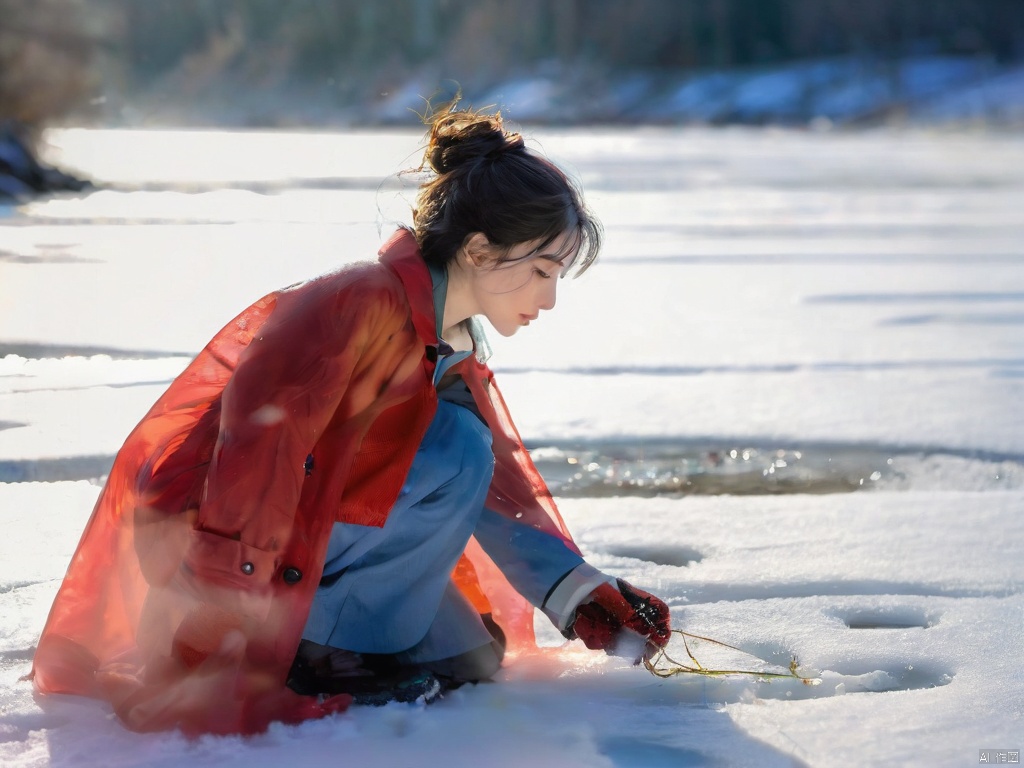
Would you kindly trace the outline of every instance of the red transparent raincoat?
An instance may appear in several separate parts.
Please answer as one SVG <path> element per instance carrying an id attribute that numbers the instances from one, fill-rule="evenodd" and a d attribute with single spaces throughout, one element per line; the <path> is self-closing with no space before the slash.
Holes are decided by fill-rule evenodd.
<path id="1" fill-rule="evenodd" d="M 383 526 L 437 406 L 432 376 L 438 347 L 430 276 L 411 234 L 401 230 L 381 250 L 380 263 L 364 263 L 272 294 L 252 305 L 219 332 L 162 396 L 127 439 L 117 457 L 49 615 L 34 658 L 33 679 L 39 692 L 79 694 L 109 700 L 124 723 L 135 731 L 179 728 L 188 733 L 253 733 L 275 720 L 295 722 L 345 709 L 346 695 L 323 701 L 295 694 L 284 685 L 320 577 L 331 527 L 337 521 Z M 487 366 L 472 356 L 457 366 L 492 432 L 496 465 L 486 505 L 571 542 L 548 491 L 525 450 Z M 453 575 L 461 589 L 481 612 L 491 612 L 506 633 L 512 652 L 533 647 L 532 608 L 512 588 L 472 538 Z"/>

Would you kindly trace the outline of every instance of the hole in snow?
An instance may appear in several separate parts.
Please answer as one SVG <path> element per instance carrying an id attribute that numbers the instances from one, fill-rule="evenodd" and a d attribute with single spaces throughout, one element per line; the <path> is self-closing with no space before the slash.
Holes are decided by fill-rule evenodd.
<path id="1" fill-rule="evenodd" d="M 954 677 L 951 673 L 929 662 L 908 662 L 898 665 L 888 665 L 880 670 L 877 663 L 865 661 L 839 664 L 821 674 L 822 682 L 821 688 L 825 691 L 836 691 L 836 686 L 843 686 L 837 692 L 853 693 L 864 692 L 876 693 L 925 689 L 948 685 Z"/>
<path id="2" fill-rule="evenodd" d="M 703 554 L 691 548 L 683 546 L 676 546 L 629 544 L 623 544 L 604 548 L 604 552 L 613 556 L 631 558 L 656 564 L 680 567 L 685 567 L 703 561 Z"/>
<path id="3" fill-rule="evenodd" d="M 850 629 L 861 630 L 900 630 L 920 628 L 926 629 L 935 625 L 939 618 L 919 607 L 899 606 L 897 607 L 869 607 L 830 611 L 830 614 L 843 621 Z"/>

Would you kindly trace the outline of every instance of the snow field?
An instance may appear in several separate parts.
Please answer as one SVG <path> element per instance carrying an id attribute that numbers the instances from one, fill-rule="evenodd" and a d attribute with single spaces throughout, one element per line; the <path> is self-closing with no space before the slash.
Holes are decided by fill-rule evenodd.
<path id="1" fill-rule="evenodd" d="M 978 749 L 1020 749 L 1024 711 L 1024 529 L 1024 221 L 1024 143 L 1016 134 L 645 130 L 538 132 L 541 148 L 576 168 L 607 230 L 607 249 L 592 273 L 560 287 L 559 308 L 513 339 L 492 338 L 494 367 L 524 438 L 557 459 L 569 444 L 678 444 L 696 452 L 756 446 L 840 460 L 858 450 L 892 464 L 892 475 L 851 493 L 561 498 L 558 504 L 591 563 L 666 598 L 676 626 L 735 645 L 744 655 L 697 643 L 691 649 L 706 665 L 785 669 L 791 657 L 822 682 L 681 676 L 665 680 L 570 644 L 538 621 L 544 654 L 509 661 L 497 683 L 461 689 L 431 707 L 390 705 L 242 739 L 130 734 L 100 703 L 64 697 L 35 700 L 25 676 L 47 610 L 99 490 L 96 481 L 132 426 L 211 333 L 262 293 L 374 253 L 405 193 L 376 181 L 416 162 L 414 136 L 67 131 L 50 137 L 67 163 L 115 186 L 86 197 L 33 203 L 0 219 L 0 683 L 0 764 L 15 766 L 272 766 L 294 762 L 452 766 L 945 765 L 976 764 Z M 669 652 L 686 657 L 678 638 Z"/>

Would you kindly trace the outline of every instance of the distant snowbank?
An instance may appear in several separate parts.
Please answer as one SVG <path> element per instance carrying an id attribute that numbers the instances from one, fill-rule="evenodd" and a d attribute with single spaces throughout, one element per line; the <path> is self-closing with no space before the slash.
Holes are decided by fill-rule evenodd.
<path id="1" fill-rule="evenodd" d="M 707 124 L 810 124 L 817 128 L 849 124 L 873 124 L 901 121 L 933 123 L 979 122 L 1018 126 L 1024 124 L 1024 66 L 1002 66 L 985 57 L 920 56 L 894 60 L 860 57 L 802 61 L 761 68 L 701 71 L 681 76 L 645 74 L 613 75 L 604 83 L 580 84 L 553 77 L 514 79 L 484 94 L 480 102 L 503 104 L 514 118 L 525 121 L 698 123 Z M 386 119 L 395 115 L 392 103 L 379 116 Z"/>
<path id="2" fill-rule="evenodd" d="M 552 62 L 477 85 L 457 82 L 458 75 L 426 66 L 404 83 L 355 101 L 342 102 L 318 80 L 269 86 L 224 78 L 188 94 L 158 89 L 121 93 L 107 102 L 98 122 L 111 127 L 221 127 L 276 128 L 381 126 L 418 127 L 428 98 L 439 104 L 461 91 L 463 103 L 478 107 L 497 106 L 515 122 L 573 125 L 624 124 L 769 125 L 810 126 L 816 129 L 910 123 L 928 125 L 982 125 L 1000 128 L 1024 127 L 1024 62 L 1001 63 L 987 56 L 916 55 L 895 59 L 866 55 L 792 61 L 767 66 L 717 70 L 616 70 L 592 66 L 575 68 Z"/>

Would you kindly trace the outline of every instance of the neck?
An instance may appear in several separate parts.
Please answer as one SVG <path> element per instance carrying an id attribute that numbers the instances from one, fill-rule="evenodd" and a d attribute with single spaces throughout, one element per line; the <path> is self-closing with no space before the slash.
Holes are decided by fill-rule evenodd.
<path id="1" fill-rule="evenodd" d="M 454 260 L 448 266 L 448 274 L 447 287 L 442 324 L 442 336 L 449 343 L 458 348 L 457 342 L 468 336 L 462 324 L 468 318 L 478 313 L 475 301 L 469 288 L 469 282 L 463 271 Z"/>

